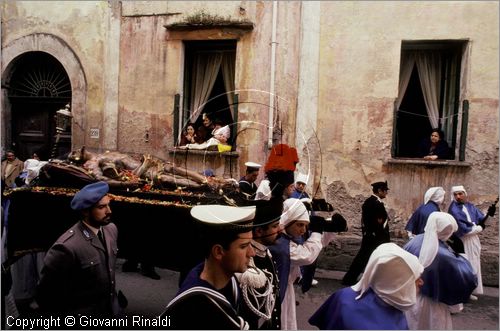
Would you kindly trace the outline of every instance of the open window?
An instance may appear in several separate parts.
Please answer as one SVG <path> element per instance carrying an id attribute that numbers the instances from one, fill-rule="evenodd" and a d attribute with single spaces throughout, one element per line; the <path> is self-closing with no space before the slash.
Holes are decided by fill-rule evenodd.
<path id="1" fill-rule="evenodd" d="M 218 119 L 231 128 L 231 134 L 227 144 L 233 144 L 235 140 L 235 122 L 237 118 L 237 107 L 234 103 L 235 75 L 236 40 L 218 40 L 216 41 L 185 41 L 184 97 L 182 101 L 181 127 L 177 130 L 181 134 L 185 126 L 189 122 L 194 123 L 196 128 L 202 126 L 202 114 L 207 113 L 213 120 Z"/>
<path id="2" fill-rule="evenodd" d="M 419 145 L 422 140 L 429 137 L 432 129 L 438 128 L 444 132 L 444 137 L 450 147 L 449 159 L 455 159 L 458 131 L 459 99 L 462 57 L 466 46 L 466 41 L 457 41 L 403 41 L 401 51 L 401 57 L 399 91 L 395 106 L 395 121 L 393 145 L 393 157 L 407 157 L 412 158 L 419 157 L 418 152 Z"/>

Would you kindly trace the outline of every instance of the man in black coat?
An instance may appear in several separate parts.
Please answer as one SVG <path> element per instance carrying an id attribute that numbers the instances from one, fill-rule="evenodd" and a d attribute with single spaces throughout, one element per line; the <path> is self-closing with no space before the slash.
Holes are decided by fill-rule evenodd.
<path id="1" fill-rule="evenodd" d="M 387 195 L 389 189 L 387 185 L 387 181 L 383 182 L 376 182 L 371 184 L 373 193 L 362 205 L 362 240 L 360 249 L 347 272 L 343 277 L 342 284 L 349 286 L 356 284 L 358 277 L 364 270 L 372 252 L 381 244 L 390 242 L 389 228 L 388 223 L 388 214 L 382 201 Z"/>
<path id="2" fill-rule="evenodd" d="M 121 312 L 115 288 L 115 265 L 117 254 L 117 227 L 111 222 L 110 198 L 107 194 L 109 187 L 107 183 L 103 181 L 87 185 L 76 194 L 71 203 L 71 208 L 82 213 L 83 219 L 74 225 L 62 235 L 56 241 L 46 254 L 40 280 L 37 288 L 36 299 L 42 313 L 64 316 L 71 315 L 81 315 L 97 317 L 110 317 L 119 316 Z"/>
<path id="3" fill-rule="evenodd" d="M 258 329 L 265 330 L 281 330 L 281 301 L 279 293 L 279 277 L 276 266 L 268 246 L 275 244 L 278 237 L 281 232 L 281 228 L 279 223 L 283 208 L 283 201 L 279 198 L 274 197 L 269 200 L 256 200 L 252 202 L 256 207 L 256 212 L 253 224 L 253 234 L 252 245 L 255 251 L 255 255 L 253 258 L 253 267 L 246 271 L 246 273 L 252 273 L 263 274 L 267 278 L 264 286 L 257 287 L 246 274 L 242 274 L 240 278 L 240 285 L 244 299 L 244 304 L 241 310 L 242 317 L 249 323 L 250 329 L 254 330 Z"/>

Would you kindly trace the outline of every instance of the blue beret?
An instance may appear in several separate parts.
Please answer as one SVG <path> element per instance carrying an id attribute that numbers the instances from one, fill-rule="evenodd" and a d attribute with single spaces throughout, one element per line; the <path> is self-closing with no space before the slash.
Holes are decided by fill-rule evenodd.
<path id="1" fill-rule="evenodd" d="M 103 181 L 98 182 L 87 185 L 77 192 L 71 202 L 71 208 L 74 210 L 81 210 L 89 208 L 99 201 L 108 193 L 109 189 L 109 185 Z"/>
<path id="2" fill-rule="evenodd" d="M 202 174 L 206 177 L 211 177 L 215 176 L 215 175 L 212 169 L 207 169 L 203 171 Z"/>

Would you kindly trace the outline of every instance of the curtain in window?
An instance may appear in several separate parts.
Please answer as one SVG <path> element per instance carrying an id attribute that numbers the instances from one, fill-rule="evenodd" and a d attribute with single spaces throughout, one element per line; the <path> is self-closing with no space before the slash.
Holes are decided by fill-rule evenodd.
<path id="1" fill-rule="evenodd" d="M 415 57 L 413 53 L 403 52 L 402 54 L 399 83 L 399 92 L 398 96 L 396 100 L 396 108 L 398 111 L 406 92 L 408 85 L 415 63 Z"/>
<path id="2" fill-rule="evenodd" d="M 459 76 L 458 68 L 459 56 L 455 54 L 455 55 L 450 58 L 446 59 L 445 63 L 446 71 L 446 75 L 443 105 L 443 109 L 442 128 L 445 134 L 445 139 L 449 142 L 453 142 L 453 125 L 456 119 L 454 118 L 455 106 L 455 102 L 457 98 L 456 94 L 457 90 L 458 74 Z"/>
<path id="3" fill-rule="evenodd" d="M 223 56 L 221 52 L 199 52 L 195 54 L 191 91 L 191 102 L 190 107 L 192 112 L 190 118 L 190 122 L 194 123 L 202 112 L 212 90 L 219 72 Z"/>
<path id="4" fill-rule="evenodd" d="M 415 52 L 415 59 L 417 67 L 427 112 L 432 128 L 439 128 L 439 104 L 441 81 L 441 54 L 437 52 L 427 51 L 425 52 Z"/>
<path id="5" fill-rule="evenodd" d="M 232 118 L 234 121 L 235 117 L 234 110 L 235 108 L 233 104 L 234 99 L 235 81 L 234 83 L 235 77 L 235 52 L 225 52 L 222 61 L 221 65 L 223 78 L 225 87 L 227 94 L 226 93 L 228 103 L 231 111 Z"/>

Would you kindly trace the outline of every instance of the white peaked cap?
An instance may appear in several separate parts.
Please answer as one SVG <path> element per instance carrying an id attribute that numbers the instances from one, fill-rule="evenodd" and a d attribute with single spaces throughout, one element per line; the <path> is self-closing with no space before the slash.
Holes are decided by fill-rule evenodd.
<path id="1" fill-rule="evenodd" d="M 300 173 L 299 172 L 295 181 L 295 183 L 296 183 L 300 182 L 306 184 L 307 186 L 308 180 L 308 175 Z"/>
<path id="2" fill-rule="evenodd" d="M 257 169 L 261 168 L 262 165 L 254 162 L 246 162 L 245 165 L 247 167 L 253 168 L 257 168 Z"/>
<path id="3" fill-rule="evenodd" d="M 290 198 L 285 200 L 283 204 L 283 213 L 280 219 L 280 224 L 286 227 L 290 223 L 294 221 L 301 221 L 310 222 L 309 214 L 304 204 L 301 200 L 294 198 Z"/>
<path id="4" fill-rule="evenodd" d="M 444 188 L 440 187 L 430 187 L 426 192 L 424 196 L 424 204 L 426 204 L 430 201 L 433 201 L 439 204 L 443 202 L 445 194 Z"/>
<path id="5" fill-rule="evenodd" d="M 243 225 L 254 219 L 256 207 L 255 206 L 241 207 L 237 207 L 221 205 L 200 205 L 192 207 L 191 211 L 191 216 L 201 222 L 212 225 Z"/>

